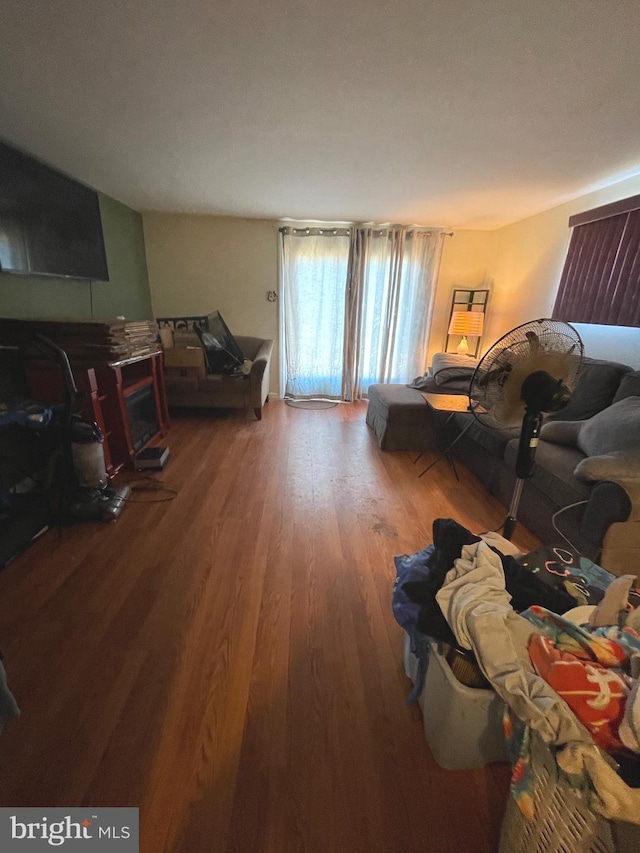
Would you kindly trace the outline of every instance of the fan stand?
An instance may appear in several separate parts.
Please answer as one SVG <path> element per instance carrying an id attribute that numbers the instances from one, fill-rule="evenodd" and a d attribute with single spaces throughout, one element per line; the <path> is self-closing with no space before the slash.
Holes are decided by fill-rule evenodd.
<path id="1" fill-rule="evenodd" d="M 520 436 L 516 465 L 516 479 L 507 515 L 503 525 L 503 535 L 505 539 L 511 540 L 517 523 L 517 513 L 525 482 L 532 477 L 535 461 L 535 455 L 539 439 L 539 434 L 542 421 L 542 412 L 526 409 Z"/>
<path id="2" fill-rule="evenodd" d="M 510 541 L 517 521 L 517 512 L 525 481 L 531 478 L 535 463 L 535 456 L 538 444 L 543 412 L 557 412 L 569 404 L 570 392 L 563 382 L 544 371 L 534 371 L 523 381 L 521 389 L 521 398 L 526 405 L 520 437 L 516 462 L 516 480 L 508 513 L 503 526 L 503 536 Z"/>
<path id="3" fill-rule="evenodd" d="M 508 540 L 511 540 L 517 524 L 517 513 L 524 485 L 526 480 L 519 477 L 515 483 L 508 512 L 503 524 L 503 537 Z"/>

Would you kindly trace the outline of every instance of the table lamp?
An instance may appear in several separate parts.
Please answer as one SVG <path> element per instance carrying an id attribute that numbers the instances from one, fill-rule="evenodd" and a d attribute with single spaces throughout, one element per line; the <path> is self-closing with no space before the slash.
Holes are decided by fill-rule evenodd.
<path id="1" fill-rule="evenodd" d="M 448 331 L 448 335 L 461 335 L 461 339 L 456 351 L 460 354 L 468 354 L 469 349 L 467 336 L 477 337 L 482 336 L 484 320 L 484 313 L 476 311 L 468 311 L 454 311 L 452 315 Z"/>

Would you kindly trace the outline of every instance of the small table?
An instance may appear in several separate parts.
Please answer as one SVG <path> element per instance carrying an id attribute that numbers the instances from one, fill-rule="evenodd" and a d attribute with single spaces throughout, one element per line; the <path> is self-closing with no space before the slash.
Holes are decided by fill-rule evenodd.
<path id="1" fill-rule="evenodd" d="M 421 392 L 428 406 L 437 411 L 449 412 L 449 416 L 443 424 L 443 430 L 456 413 L 471 411 L 469 396 L 465 394 L 444 394 L 429 392 Z M 449 456 L 450 451 L 472 425 L 474 420 L 470 420 L 461 431 L 445 449 L 439 453 L 435 460 L 430 463 L 418 476 L 421 477 L 437 464 L 442 458 L 447 457 L 451 464 L 457 480 L 459 479 L 455 465 Z M 417 462 L 422 453 L 413 461 Z"/>
<path id="2" fill-rule="evenodd" d="M 468 394 L 444 394 L 429 392 L 421 392 L 424 399 L 433 409 L 440 411 L 447 411 L 453 413 L 470 411 L 470 403 Z"/>

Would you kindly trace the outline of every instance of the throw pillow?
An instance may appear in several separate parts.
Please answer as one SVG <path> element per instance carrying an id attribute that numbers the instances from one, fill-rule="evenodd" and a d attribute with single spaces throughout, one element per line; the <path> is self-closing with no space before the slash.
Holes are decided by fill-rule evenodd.
<path id="1" fill-rule="evenodd" d="M 640 450 L 640 396 L 632 396 L 621 400 L 613 404 L 588 420 L 583 422 L 577 438 L 577 446 L 588 456 L 599 456 L 607 454 L 613 451 Z"/>
<path id="2" fill-rule="evenodd" d="M 581 366 L 577 383 L 568 406 L 556 413 L 548 415 L 547 420 L 573 421 L 587 419 L 608 407 L 614 400 L 615 395 L 625 374 L 632 370 L 629 366 L 614 362 L 589 358 L 585 358 Z"/>
<path id="3" fill-rule="evenodd" d="M 552 443 L 577 446 L 587 456 L 574 469 L 575 476 L 587 481 L 640 479 L 640 396 L 630 396 L 618 401 L 589 419 L 582 421 L 558 421 L 545 423 L 540 432 L 541 439 Z"/>
<path id="4" fill-rule="evenodd" d="M 578 464 L 574 471 L 576 477 L 588 481 L 611 480 L 615 482 L 628 479 L 640 479 L 640 450 L 627 450 L 625 451 L 614 451 L 605 455 L 587 457 Z"/>

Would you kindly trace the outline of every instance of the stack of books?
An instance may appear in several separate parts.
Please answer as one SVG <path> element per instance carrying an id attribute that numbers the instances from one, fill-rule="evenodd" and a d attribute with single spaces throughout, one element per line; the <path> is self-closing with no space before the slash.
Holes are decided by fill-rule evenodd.
<path id="1" fill-rule="evenodd" d="M 129 350 L 129 357 L 144 355 L 159 351 L 161 348 L 158 342 L 159 333 L 157 324 L 153 321 L 148 321 L 126 322 L 124 330 L 125 340 Z"/>
<path id="2" fill-rule="evenodd" d="M 64 350 L 72 363 L 78 365 L 90 365 L 100 362 L 112 362 L 151 354 L 160 351 L 160 346 L 157 342 L 158 334 L 157 325 L 152 321 L 127 322 L 119 319 L 109 320 L 77 320 L 71 319 L 49 320 L 21 320 L 0 318 L 0 346 L 12 346 L 29 347 L 37 333 L 44 335 Z"/>

